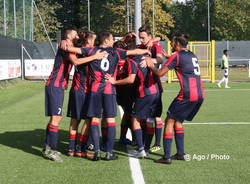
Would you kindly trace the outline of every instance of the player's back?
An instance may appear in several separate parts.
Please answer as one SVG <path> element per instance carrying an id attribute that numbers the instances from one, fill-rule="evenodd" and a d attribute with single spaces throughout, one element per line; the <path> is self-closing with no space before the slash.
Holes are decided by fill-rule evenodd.
<path id="1" fill-rule="evenodd" d="M 178 51 L 178 56 L 176 69 L 177 75 L 180 81 L 183 92 L 184 98 L 188 97 L 189 99 L 190 97 L 190 101 L 195 101 L 199 99 L 203 99 L 204 97 L 204 92 L 201 79 L 200 76 L 200 69 L 198 61 L 198 59 L 195 55 L 195 54 L 188 50 L 183 50 L 179 52 Z"/>
<path id="2" fill-rule="evenodd" d="M 137 56 L 131 56 L 131 58 L 137 65 L 137 71 L 136 82 L 135 84 L 138 88 L 138 96 L 143 97 L 149 95 L 160 93 L 162 90 L 160 82 L 158 77 L 155 75 L 153 73 L 149 68 L 145 67 L 141 67 L 140 64 L 145 56 L 146 55 L 139 55 Z"/>
<path id="3" fill-rule="evenodd" d="M 89 71 L 90 77 L 91 91 L 94 92 L 99 92 L 107 94 L 115 94 L 115 89 L 113 85 L 108 81 L 104 78 L 106 74 L 110 74 L 111 76 L 115 76 L 116 71 L 119 60 L 126 57 L 126 51 L 124 50 L 111 48 L 109 47 L 95 47 L 93 48 L 88 48 L 82 49 L 82 51 L 83 55 L 90 56 L 95 54 L 99 49 L 102 53 L 102 51 L 106 51 L 108 53 L 106 57 L 101 60 L 95 60 L 89 63 Z"/>
<path id="4" fill-rule="evenodd" d="M 56 55 L 54 62 L 53 70 L 52 71 L 46 84 L 46 86 L 50 86 L 49 85 L 56 87 L 59 87 L 63 89 L 67 89 L 68 82 L 69 76 L 72 66 L 72 65 L 69 59 L 69 53 L 64 51 L 63 50 L 59 48 Z"/>

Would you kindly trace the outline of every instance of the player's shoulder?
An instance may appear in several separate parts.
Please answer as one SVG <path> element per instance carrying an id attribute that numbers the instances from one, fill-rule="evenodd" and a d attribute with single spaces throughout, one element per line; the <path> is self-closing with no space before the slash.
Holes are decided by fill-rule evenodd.
<path id="1" fill-rule="evenodd" d="M 153 42 L 153 44 L 152 42 L 153 46 L 157 47 L 161 47 L 160 43 L 158 42 Z"/>

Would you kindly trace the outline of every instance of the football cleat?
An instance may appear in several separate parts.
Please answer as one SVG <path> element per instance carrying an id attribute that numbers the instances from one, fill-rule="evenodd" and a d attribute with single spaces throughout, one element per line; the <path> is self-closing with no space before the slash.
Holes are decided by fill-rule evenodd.
<path id="1" fill-rule="evenodd" d="M 67 156 L 71 156 L 69 157 L 75 156 L 75 151 L 73 150 L 69 150 L 67 154 Z"/>
<path id="2" fill-rule="evenodd" d="M 169 164 L 173 163 L 172 162 L 171 158 L 169 158 L 167 159 L 163 157 L 163 158 L 156 160 L 153 161 L 156 163 Z"/>
<path id="3" fill-rule="evenodd" d="M 111 153 L 107 152 L 105 157 L 104 160 L 108 161 L 112 160 L 116 160 L 119 158 L 113 153 Z"/>
<path id="4" fill-rule="evenodd" d="M 135 157 L 140 158 L 146 158 L 147 155 L 146 154 L 145 150 L 143 150 L 138 152 L 137 152 L 135 156 Z"/>
<path id="5" fill-rule="evenodd" d="M 185 161 L 186 160 L 185 155 L 186 154 L 182 155 L 178 155 L 176 152 L 176 154 L 171 156 L 171 159 L 174 160 L 181 160 Z"/>
<path id="6" fill-rule="evenodd" d="M 221 87 L 221 86 L 218 82 L 217 85 L 220 89 Z"/>
<path id="7" fill-rule="evenodd" d="M 60 156 L 56 150 L 50 150 L 47 156 L 47 158 L 49 158 L 51 160 L 58 162 L 63 162 L 62 158 Z"/>
<path id="8" fill-rule="evenodd" d="M 159 146 L 152 146 L 154 147 L 150 148 L 150 152 L 153 153 L 158 151 L 162 148 Z"/>
<path id="9" fill-rule="evenodd" d="M 50 146 L 49 145 L 45 145 L 45 147 L 42 151 L 43 156 L 46 158 L 48 158 L 49 151 L 51 150 Z"/>
<path id="10" fill-rule="evenodd" d="M 232 87 L 226 86 L 224 87 L 226 88 L 230 88 Z"/>
<path id="11" fill-rule="evenodd" d="M 101 155 L 100 150 L 99 150 L 95 152 L 94 155 L 93 159 L 91 160 L 95 161 L 99 161 L 101 159 Z"/>

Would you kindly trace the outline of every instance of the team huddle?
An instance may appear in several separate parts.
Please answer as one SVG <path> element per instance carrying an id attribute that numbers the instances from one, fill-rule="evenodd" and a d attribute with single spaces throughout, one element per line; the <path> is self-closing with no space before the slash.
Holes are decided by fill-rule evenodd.
<path id="1" fill-rule="evenodd" d="M 140 45 L 136 45 L 136 39 L 137 35 L 134 33 L 127 33 L 121 40 L 114 42 L 114 38 L 110 32 L 102 32 L 97 36 L 93 31 L 84 31 L 77 33 L 76 29 L 68 29 L 65 33 L 65 40 L 62 41 L 58 49 L 53 69 L 45 87 L 45 115 L 51 117 L 46 129 L 45 147 L 43 150 L 44 157 L 59 162 L 63 161 L 56 147 L 58 140 L 58 127 L 62 118 L 62 110 L 64 98 L 64 92 L 67 88 L 69 78 L 69 74 L 74 64 L 75 70 L 69 96 L 67 116 L 71 118 L 69 129 L 69 145 L 68 156 L 88 157 L 95 161 L 103 159 L 108 161 L 118 159 L 113 150 L 116 136 L 116 128 L 117 104 L 121 106 L 124 112 L 121 122 L 121 131 L 119 143 L 124 145 L 129 144 L 135 145 L 139 148 L 135 156 L 138 158 L 149 158 L 149 153 L 157 151 L 161 149 L 162 119 L 161 121 L 162 109 L 162 97 L 163 89 L 161 85 L 160 77 L 164 75 L 170 70 L 175 70 L 180 83 L 180 92 L 171 104 L 168 110 L 163 133 L 163 140 L 164 154 L 162 158 L 154 161 L 157 163 L 172 164 L 172 160 L 185 160 L 184 145 L 184 129 L 182 125 L 184 120 L 191 121 L 198 111 L 204 99 L 204 92 L 200 76 L 200 70 L 197 57 L 193 53 L 186 49 L 188 42 L 188 37 L 183 34 L 177 34 L 172 38 L 171 43 L 173 53 L 170 57 L 165 53 L 157 42 L 159 38 L 153 38 L 150 29 L 146 26 L 142 26 L 139 30 Z M 177 149 L 177 153 L 171 156 L 171 149 L 173 138 L 174 134 Z M 77 139 L 79 125 L 81 120 L 85 120 L 80 133 L 79 142 Z M 128 140 L 126 136 L 128 128 L 131 129 L 133 140 Z M 94 154 L 86 150 L 90 145 L 93 145 Z M 168 58 L 167 62 L 163 65 L 163 55 Z M 99 126 L 101 118 L 101 144 L 100 139 Z M 101 157 L 101 150 L 106 152 L 105 158 Z M 155 134 L 155 144 L 151 147 L 152 139 Z"/>

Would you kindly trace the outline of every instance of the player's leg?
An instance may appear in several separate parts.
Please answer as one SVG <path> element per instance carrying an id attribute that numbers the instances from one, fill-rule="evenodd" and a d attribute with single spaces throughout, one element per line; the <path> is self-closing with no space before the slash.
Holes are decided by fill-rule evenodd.
<path id="1" fill-rule="evenodd" d="M 127 133 L 129 125 L 130 127 L 131 125 L 131 114 L 124 113 L 123 117 L 122 118 L 121 126 L 121 130 L 119 142 L 121 144 L 128 145 L 126 144 L 131 144 L 131 141 L 126 138 Z"/>
<path id="2" fill-rule="evenodd" d="M 156 117 L 155 120 L 155 142 L 154 146 L 149 150 L 152 152 L 156 152 L 160 150 L 161 148 L 160 142 L 161 140 L 162 124 L 162 120 L 161 117 Z"/>
<path id="3" fill-rule="evenodd" d="M 97 161 L 101 159 L 100 148 L 99 139 L 100 135 L 99 130 L 99 121 L 101 117 L 102 109 L 102 94 L 98 93 L 89 93 L 88 98 L 88 102 L 87 117 L 91 117 L 90 126 L 90 135 L 93 141 L 95 154 L 93 158 L 94 161 Z"/>
<path id="4" fill-rule="evenodd" d="M 228 85 L 228 80 L 229 82 L 228 75 L 228 69 L 225 69 L 225 76 L 224 74 L 225 80 L 225 88 L 230 88 Z"/>
<path id="5" fill-rule="evenodd" d="M 147 157 L 146 156 L 146 154 L 144 148 L 142 131 L 140 121 L 140 119 L 135 117 L 132 117 L 132 125 L 134 126 L 132 126 L 135 137 L 137 144 L 138 148 L 138 152 L 136 156 L 136 157 L 141 158 Z"/>
<path id="6" fill-rule="evenodd" d="M 68 156 L 74 156 L 76 151 L 77 134 L 78 128 L 80 122 L 81 121 L 74 118 L 71 118 L 71 120 L 69 130 L 69 147 Z"/>
<path id="7" fill-rule="evenodd" d="M 96 161 L 100 160 L 101 158 L 100 152 L 99 137 L 100 137 L 99 130 L 99 118 L 95 117 L 93 117 L 91 118 L 90 127 L 90 134 L 92 138 L 94 144 L 94 148 L 95 154 L 93 160 Z"/>
<path id="8" fill-rule="evenodd" d="M 145 151 L 147 155 L 148 158 L 149 156 L 149 151 L 150 147 L 154 134 L 154 125 L 155 119 L 153 118 L 148 118 L 146 122 L 146 126 L 145 141 Z"/>
<path id="9" fill-rule="evenodd" d="M 118 158 L 113 152 L 114 145 L 116 136 L 116 125 L 115 118 L 117 114 L 116 97 L 115 95 L 108 95 L 104 94 L 103 97 L 103 116 L 105 117 L 107 124 L 107 153 L 105 157 L 105 160 L 117 160 Z"/>
<path id="10" fill-rule="evenodd" d="M 102 140 L 102 145 L 101 149 L 106 152 L 107 150 L 107 138 L 108 128 L 107 119 L 103 117 L 102 116 L 101 125 Z"/>
<path id="11" fill-rule="evenodd" d="M 177 121 L 176 121 L 174 126 L 175 136 L 175 140 L 177 152 L 175 155 L 171 156 L 171 159 L 181 160 L 185 160 L 184 157 L 185 153 L 184 152 L 184 129 L 181 122 Z"/>
<path id="12" fill-rule="evenodd" d="M 173 138 L 173 130 L 175 123 L 175 119 L 168 117 L 167 117 L 165 121 L 165 125 L 163 137 L 164 154 L 163 158 L 158 160 L 155 160 L 156 164 L 157 163 L 171 164 L 171 149 Z"/>
<path id="13" fill-rule="evenodd" d="M 43 155 L 48 158 L 55 161 L 60 162 L 64 161 L 59 157 L 60 153 L 56 150 L 58 139 L 58 127 L 62 118 L 62 109 L 64 97 L 64 91 L 60 89 L 48 86 L 46 86 L 45 89 L 45 114 L 46 116 L 50 116 L 50 120 L 48 124 L 47 125 L 46 132 L 45 147 L 43 150 Z"/>
<path id="14" fill-rule="evenodd" d="M 76 156 L 81 157 L 93 157 L 93 155 L 89 153 L 87 153 L 86 149 L 88 141 L 90 136 L 89 137 L 90 129 L 90 119 L 85 119 L 85 121 L 82 127 L 80 135 L 80 141 L 78 146 L 78 150 L 77 151 Z"/>
<path id="15" fill-rule="evenodd" d="M 225 74 L 225 69 L 222 69 L 223 78 L 222 76 L 222 78 L 217 85 L 218 85 L 219 88 L 221 88 L 221 84 L 226 81 Z"/>

